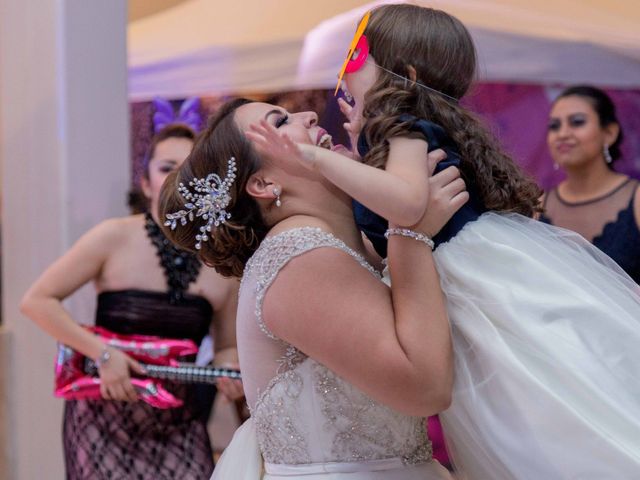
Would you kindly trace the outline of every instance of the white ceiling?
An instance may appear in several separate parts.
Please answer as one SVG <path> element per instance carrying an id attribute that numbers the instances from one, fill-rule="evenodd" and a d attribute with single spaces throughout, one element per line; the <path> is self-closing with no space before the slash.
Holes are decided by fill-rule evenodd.
<path id="1" fill-rule="evenodd" d="M 358 18 L 370 3 L 362 0 L 323 0 L 312 2 L 297 0 L 186 0 L 171 8 L 145 16 L 129 24 L 128 35 L 131 98 L 138 99 L 159 95 L 181 97 L 189 95 L 253 90 L 282 90 L 305 87 L 331 87 Z M 601 84 L 640 87 L 640 0 L 426 0 L 417 0 L 413 2 L 443 9 L 457 16 L 470 28 L 479 49 L 482 77 L 489 80 L 544 82 L 573 81 L 573 77 Z M 297 74 L 300 60 L 304 71 L 302 77 Z M 310 42 L 314 51 L 309 53 Z"/>

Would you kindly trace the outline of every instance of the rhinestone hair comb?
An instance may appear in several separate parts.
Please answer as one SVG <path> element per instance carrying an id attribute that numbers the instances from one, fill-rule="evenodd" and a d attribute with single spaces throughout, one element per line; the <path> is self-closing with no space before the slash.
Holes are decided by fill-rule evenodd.
<path id="1" fill-rule="evenodd" d="M 178 187 L 178 191 L 186 201 L 184 208 L 176 212 L 166 214 L 167 219 L 164 224 L 172 230 L 176 229 L 179 221 L 181 226 L 186 225 L 188 221 L 192 221 L 196 218 L 202 218 L 207 223 L 199 228 L 200 233 L 195 236 L 196 243 L 195 247 L 198 251 L 203 243 L 207 241 L 212 228 L 225 223 L 232 216 L 226 209 L 231 201 L 230 189 L 236 177 L 237 168 L 235 158 L 231 157 L 228 162 L 227 174 L 223 180 L 216 174 L 210 174 L 205 178 L 195 178 L 189 182 L 188 188 L 181 182 Z"/>

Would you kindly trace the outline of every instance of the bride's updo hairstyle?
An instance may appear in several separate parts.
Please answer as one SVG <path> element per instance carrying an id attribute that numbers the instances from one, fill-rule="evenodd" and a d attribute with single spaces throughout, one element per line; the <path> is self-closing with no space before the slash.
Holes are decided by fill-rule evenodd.
<path id="1" fill-rule="evenodd" d="M 255 251 L 268 230 L 263 219 L 257 201 L 246 192 L 247 180 L 261 167 L 260 159 L 247 138 L 239 129 L 234 120 L 234 113 L 238 107 L 252 102 L 246 99 L 234 99 L 224 104 L 211 119 L 207 127 L 197 138 L 192 151 L 180 168 L 168 176 L 161 190 L 158 215 L 165 236 L 180 248 L 196 253 L 202 261 L 224 276 L 240 277 L 247 261 Z M 212 228 L 207 240 L 202 242 L 200 249 L 196 249 L 196 236 L 201 234 L 200 228 L 206 225 L 207 221 L 198 216 L 182 225 L 178 220 L 176 228 L 172 229 L 164 224 L 168 214 L 184 210 L 187 201 L 177 189 L 181 183 L 186 186 L 195 179 L 202 179 L 211 174 L 217 174 L 222 180 L 227 176 L 229 168 L 229 159 L 235 158 L 236 170 L 234 179 L 229 188 L 230 201 L 224 210 L 231 215 L 226 222 Z"/>

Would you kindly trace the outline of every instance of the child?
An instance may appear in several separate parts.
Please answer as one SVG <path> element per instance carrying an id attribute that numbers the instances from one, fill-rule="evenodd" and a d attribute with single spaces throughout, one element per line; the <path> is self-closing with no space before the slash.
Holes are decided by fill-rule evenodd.
<path id="1" fill-rule="evenodd" d="M 359 202 L 354 210 L 359 225 L 382 257 L 386 254 L 385 233 L 406 235 L 430 243 L 423 233 L 395 227 L 415 225 L 423 215 L 427 196 L 426 152 L 442 147 L 449 156 L 439 169 L 455 164 L 462 171 L 471 199 L 433 240 L 439 246 L 435 255 L 452 325 L 456 358 L 456 381 L 451 408 L 442 414 L 446 437 L 450 441 L 457 469 L 476 478 L 634 478 L 640 470 L 640 376 L 639 372 L 640 302 L 638 287 L 615 263 L 574 233 L 542 224 L 530 218 L 538 209 L 539 189 L 498 146 L 494 138 L 458 102 L 471 85 L 476 67 L 475 47 L 467 30 L 457 19 L 441 11 L 406 4 L 381 6 L 363 17 L 343 69 L 348 90 L 356 101 L 353 110 L 341 105 L 350 116 L 349 130 L 357 134 L 360 115 L 363 122 L 357 145 L 363 163 L 352 161 L 328 149 L 296 144 L 264 122 L 247 135 L 273 156 L 289 156 L 316 170 Z"/>

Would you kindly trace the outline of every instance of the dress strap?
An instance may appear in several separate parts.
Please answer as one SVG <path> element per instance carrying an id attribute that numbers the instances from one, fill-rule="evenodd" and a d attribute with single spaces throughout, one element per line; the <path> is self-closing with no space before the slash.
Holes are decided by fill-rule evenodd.
<path id="1" fill-rule="evenodd" d="M 289 230 L 265 239 L 258 249 L 247 263 L 241 284 L 241 288 L 245 287 L 246 281 L 249 277 L 256 279 L 256 318 L 261 331 L 272 339 L 279 340 L 266 326 L 263 320 L 262 313 L 264 298 L 268 289 L 275 279 L 282 268 L 291 260 L 314 249 L 326 247 L 339 249 L 350 255 L 361 265 L 378 278 L 381 278 L 379 273 L 367 262 L 363 256 L 349 247 L 345 243 L 329 233 L 314 227 L 302 227 Z"/>

